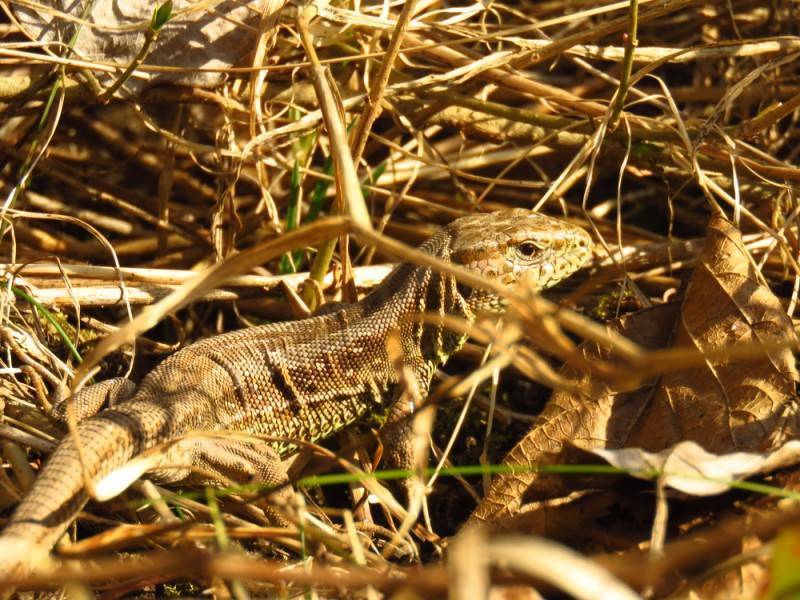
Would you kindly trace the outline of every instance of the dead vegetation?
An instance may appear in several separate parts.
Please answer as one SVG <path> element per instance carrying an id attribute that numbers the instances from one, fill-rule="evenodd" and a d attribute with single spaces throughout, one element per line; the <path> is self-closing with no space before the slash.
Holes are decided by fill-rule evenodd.
<path id="1" fill-rule="evenodd" d="M 170 7 L 96 0 L 64 12 L 57 1 L 4 0 L 0 72 L 1 328 L 0 514 L 7 516 L 64 431 L 48 419 L 54 399 L 89 380 L 129 374 L 137 380 L 166 354 L 196 339 L 265 321 L 304 317 L 324 302 L 355 300 L 377 284 L 396 260 L 426 261 L 412 246 L 458 215 L 522 205 L 565 217 L 591 231 L 597 245 L 592 266 L 550 295 L 503 290 L 512 304 L 501 327 L 481 322 L 471 330 L 472 341 L 446 368 L 414 422 L 434 468 L 420 465 L 410 506 L 402 506 L 382 479 L 366 476 L 381 456 L 368 426 L 305 453 L 292 467 L 297 482 L 295 528 L 273 528 L 258 507 L 265 490 L 161 489 L 146 480 L 111 502 L 91 504 L 57 550 L 67 567 L 47 566 L 21 583 L 25 588 L 92 588 L 104 597 L 214 594 L 220 597 L 485 597 L 536 597 L 534 591 L 593 599 L 601 588 L 611 597 L 791 597 L 798 588 L 797 384 L 795 319 L 800 283 L 797 200 L 798 162 L 797 7 L 790 1 L 497 2 L 314 3 L 305 5 L 239 0 L 177 1 Z M 434 405 L 444 411 L 428 443 Z"/>

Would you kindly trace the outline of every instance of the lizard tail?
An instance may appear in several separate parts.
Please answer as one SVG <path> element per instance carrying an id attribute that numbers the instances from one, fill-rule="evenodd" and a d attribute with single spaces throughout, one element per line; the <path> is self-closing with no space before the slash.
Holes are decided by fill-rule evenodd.
<path id="1" fill-rule="evenodd" d="M 63 534 L 89 499 L 84 483 L 87 477 L 93 481 L 126 462 L 141 449 L 141 420 L 129 412 L 110 409 L 80 424 L 78 430 L 83 461 L 79 456 L 74 437 L 67 436 L 47 461 L 30 490 L 17 507 L 0 537 L 0 580 L 21 578 L 34 570 Z"/>

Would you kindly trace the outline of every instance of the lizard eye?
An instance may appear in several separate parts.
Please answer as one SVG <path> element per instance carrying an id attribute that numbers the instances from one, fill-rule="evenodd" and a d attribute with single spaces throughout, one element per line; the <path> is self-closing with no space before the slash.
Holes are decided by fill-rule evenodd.
<path id="1" fill-rule="evenodd" d="M 526 241 L 519 244 L 518 250 L 523 256 L 530 257 L 534 255 L 538 249 L 538 246 L 534 242 L 530 241 Z"/>

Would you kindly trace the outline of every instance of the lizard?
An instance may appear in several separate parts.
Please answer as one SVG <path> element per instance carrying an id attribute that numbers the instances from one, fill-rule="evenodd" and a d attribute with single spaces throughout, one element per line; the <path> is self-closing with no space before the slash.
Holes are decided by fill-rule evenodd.
<path id="1" fill-rule="evenodd" d="M 144 451 L 167 442 L 166 450 L 141 469 L 158 483 L 189 482 L 198 469 L 215 479 L 247 483 L 255 480 L 274 485 L 287 481 L 281 460 L 296 451 L 294 443 L 236 438 L 191 436 L 186 433 L 222 430 L 311 443 L 325 438 L 379 409 L 390 408 L 401 379 L 386 349 L 386 335 L 398 331 L 405 362 L 416 381 L 417 389 L 425 393 L 437 368 L 465 343 L 467 335 L 447 329 L 441 322 L 412 318 L 422 313 L 458 316 L 472 323 L 479 313 L 503 313 L 504 301 L 497 293 L 461 285 L 454 276 L 411 263 L 400 263 L 376 288 L 359 301 L 302 320 L 261 325 L 206 338 L 189 345 L 163 360 L 137 386 L 114 379 L 87 387 L 75 396 L 77 406 L 99 403 L 110 392 L 119 396 L 113 405 L 79 421 L 77 432 L 81 448 L 76 448 L 74 436 L 66 435 L 41 469 L 31 489 L 18 504 L 0 537 L 0 576 L 22 577 L 31 570 L 36 557 L 45 557 L 88 501 L 87 477 L 99 494 L 120 470 L 134 464 Z M 468 215 L 455 220 L 421 245 L 420 250 L 511 287 L 524 279 L 537 290 L 552 286 L 579 269 L 591 255 L 592 239 L 581 227 L 525 209 L 511 209 L 500 212 Z"/>

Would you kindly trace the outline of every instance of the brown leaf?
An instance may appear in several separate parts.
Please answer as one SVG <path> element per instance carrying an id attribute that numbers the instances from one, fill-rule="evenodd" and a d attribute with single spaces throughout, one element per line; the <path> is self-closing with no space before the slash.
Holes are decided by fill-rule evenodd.
<path id="1" fill-rule="evenodd" d="M 705 599 L 740 598 L 753 598 L 764 597 L 763 592 L 769 580 L 769 573 L 762 561 L 755 560 L 743 561 L 738 565 L 735 560 L 728 569 L 712 570 L 708 578 L 695 582 L 683 589 L 683 594 L 679 593 L 679 597 Z M 747 536 L 730 549 L 730 556 L 743 555 L 749 552 L 755 552 L 762 548 L 763 544 L 754 536 Z"/>
<path id="2" fill-rule="evenodd" d="M 601 383 L 601 392 L 593 398 L 556 390 L 543 410 L 538 422 L 504 459 L 504 464 L 521 465 L 543 465 L 563 462 L 560 452 L 568 441 L 587 448 L 622 448 L 647 401 L 653 393 L 656 380 L 649 384 L 630 392 L 618 393 Z M 562 490 L 559 478 L 532 472 L 499 474 L 494 480 L 489 492 L 471 516 L 471 521 L 496 521 L 514 516 L 519 512 L 527 492 L 530 488 L 541 499 L 556 497 Z M 667 346 L 678 310 L 677 304 L 668 304 L 638 312 L 623 318 L 610 327 L 648 350 Z M 594 343 L 584 343 L 580 350 L 587 361 L 599 358 L 609 360 L 609 352 Z M 589 389 L 589 375 L 577 373 L 566 366 L 561 373 L 566 377 L 576 378 Z"/>
<path id="3" fill-rule="evenodd" d="M 755 359 L 709 361 L 704 367 L 672 373 L 631 392 L 618 393 L 606 386 L 594 399 L 556 390 L 540 417 L 540 421 L 505 458 L 504 464 L 535 465 L 562 463 L 564 446 L 568 443 L 587 449 L 638 447 L 656 452 L 684 440 L 694 440 L 709 451 L 721 453 L 737 450 L 763 451 L 778 447 L 798 430 L 795 385 L 797 374 L 793 354 L 787 349 Z M 672 304 L 630 315 L 616 325 L 617 330 L 649 350 L 668 346 L 674 329 L 674 346 L 694 347 L 706 351 L 742 342 L 771 339 L 794 334 L 791 321 L 762 279 L 744 247 L 739 231 L 719 216 L 710 221 L 706 245 L 686 291 L 679 315 Z M 530 472 L 498 475 L 489 492 L 470 518 L 474 521 L 500 521 L 518 514 L 526 501 L 553 498 L 564 494 L 559 478 Z M 587 360 L 608 357 L 608 352 L 592 344 L 583 344 L 582 351 Z M 565 375 L 587 379 L 565 369 Z"/>
<path id="4" fill-rule="evenodd" d="M 673 373 L 663 377 L 660 388 L 628 444 L 650 450 L 660 450 L 684 440 L 696 441 L 710 452 L 723 453 L 735 450 L 764 451 L 779 446 L 797 431 L 796 383 L 797 373 L 794 358 L 790 350 L 785 349 L 754 360 L 712 360 L 704 367 Z M 759 341 L 794 335 L 792 323 L 779 301 L 765 284 L 745 249 L 739 231 L 725 219 L 716 216 L 709 224 L 707 243 L 692 276 L 682 304 L 675 345 L 691 347 L 706 351 L 744 342 Z"/>
<path id="5" fill-rule="evenodd" d="M 224 70 L 236 65 L 245 65 L 244 60 L 256 45 L 256 34 L 262 10 L 268 22 L 273 24 L 284 2 L 274 3 L 268 7 L 258 0 L 223 0 L 212 7 L 202 7 L 194 0 L 174 0 L 172 18 L 160 32 L 144 63 L 151 65 L 168 65 L 174 68 L 168 73 L 155 73 L 143 80 L 140 73 L 126 82 L 127 89 L 137 92 L 149 85 L 166 82 L 190 86 L 211 87 L 220 85 L 226 77 Z M 123 3 L 112 0 L 97 0 L 92 7 L 90 19 L 95 26 L 84 26 L 74 46 L 77 54 L 90 60 L 115 63 L 124 68 L 132 62 L 145 44 L 145 32 L 155 9 L 163 3 L 150 0 L 127 0 Z M 24 31 L 31 39 L 44 42 L 67 41 L 72 33 L 75 19 L 83 11 L 83 3 L 45 0 L 42 7 L 15 6 L 14 11 Z M 100 78 L 106 85 L 105 74 L 100 73 Z M 275 26 L 266 22 L 262 26 Z"/>
<path id="6" fill-rule="evenodd" d="M 800 440 L 791 440 L 780 448 L 764 453 L 737 452 L 722 454 L 709 453 L 694 441 L 683 441 L 659 452 L 653 453 L 637 448 L 609 449 L 594 449 L 589 452 L 605 459 L 611 465 L 624 469 L 636 478 L 651 479 L 657 477 L 662 484 L 690 495 L 698 496 L 717 495 L 729 490 L 732 482 L 797 464 L 800 460 Z"/>

